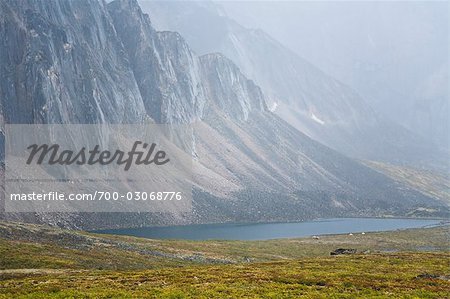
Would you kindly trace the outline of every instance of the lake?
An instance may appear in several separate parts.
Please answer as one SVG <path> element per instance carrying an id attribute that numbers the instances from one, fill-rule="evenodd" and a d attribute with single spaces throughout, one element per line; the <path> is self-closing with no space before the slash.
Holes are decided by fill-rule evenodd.
<path id="1" fill-rule="evenodd" d="M 134 236 L 155 239 L 177 239 L 200 240 L 216 239 L 231 240 L 262 240 L 282 238 L 290 238 L 329 234 L 356 233 L 378 231 L 385 231 L 412 228 L 418 228 L 434 226 L 442 222 L 442 220 L 404 219 L 394 219 L 390 218 L 386 219 L 376 218 L 339 218 L 337 219 L 328 219 L 290 223 L 267 223 L 245 224 L 211 224 L 161 227 L 151 227 L 120 229 L 100 230 L 92 232 L 99 233 Z"/>

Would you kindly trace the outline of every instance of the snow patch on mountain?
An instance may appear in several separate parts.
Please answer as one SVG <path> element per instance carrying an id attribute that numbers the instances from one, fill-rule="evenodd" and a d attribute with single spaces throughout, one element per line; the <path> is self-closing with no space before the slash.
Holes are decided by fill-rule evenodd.
<path id="1" fill-rule="evenodd" d="M 320 124 L 323 125 L 325 124 L 325 122 L 319 118 L 312 112 L 311 115 L 311 119 Z"/>

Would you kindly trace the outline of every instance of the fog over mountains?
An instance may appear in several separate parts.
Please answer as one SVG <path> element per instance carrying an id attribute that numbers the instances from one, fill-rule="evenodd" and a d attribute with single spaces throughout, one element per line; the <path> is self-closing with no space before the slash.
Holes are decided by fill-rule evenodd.
<path id="1" fill-rule="evenodd" d="M 448 164 L 448 149 L 431 142 L 428 133 L 421 134 L 428 130 L 439 131 L 440 137 L 435 136 L 431 139 L 440 139 L 440 145 L 446 144 L 446 107 L 444 103 L 448 101 L 443 89 L 435 86 L 439 80 L 444 83 L 444 78 L 437 78 L 429 84 L 436 95 L 429 105 L 434 114 L 430 116 L 426 110 L 408 109 L 409 105 L 403 105 L 405 109 L 391 108 L 398 111 L 402 122 L 396 122 L 391 113 L 387 114 L 371 101 L 376 95 L 389 88 L 394 83 L 384 84 L 381 80 L 377 86 L 378 92 L 366 91 L 373 96 L 368 99 L 364 98 L 349 86 L 328 75 L 281 44 L 261 29 L 247 29 L 225 14 L 229 11 L 241 19 L 249 19 L 248 23 L 269 26 L 258 18 L 257 12 L 270 16 L 274 14 L 269 12 L 271 7 L 281 16 L 284 10 L 288 16 L 302 15 L 303 2 L 291 2 L 278 5 L 274 2 L 242 3 L 191 1 L 146 1 L 141 1 L 144 10 L 150 14 L 157 28 L 179 31 L 188 41 L 195 51 L 200 53 L 219 52 L 223 53 L 234 61 L 246 75 L 260 85 L 269 99 L 269 109 L 312 138 L 352 157 L 360 159 L 380 160 L 390 163 L 412 165 L 416 167 L 440 167 Z M 419 130 L 415 130 L 412 124 L 409 131 L 400 125 L 406 123 L 407 116 L 424 126 Z M 294 29 L 287 29 L 279 24 L 276 31 L 289 32 L 291 39 L 301 43 Z M 325 43 L 340 44 L 331 36 L 321 36 Z M 395 99 L 384 107 L 399 105 L 395 103 L 409 100 Z M 275 19 L 281 25 L 294 20 Z M 347 57 L 349 68 L 351 68 L 352 57 Z M 310 40 L 305 36 L 304 44 Z M 433 118 L 430 122 L 425 115 Z M 292 12 L 288 9 L 292 5 Z M 444 76 L 443 69 L 440 76 Z M 352 55 L 349 49 L 348 55 Z"/>
<path id="2" fill-rule="evenodd" d="M 376 170 L 351 157 L 436 168 L 446 156 L 431 147 L 419 137 L 380 116 L 352 90 L 285 48 L 262 31 L 246 29 L 234 22 L 206 11 L 204 16 L 211 17 L 211 26 L 194 29 L 197 23 L 192 21 L 192 27 L 182 27 L 189 32 L 157 31 L 152 22 L 187 21 L 190 11 L 186 9 L 164 11 L 163 7 L 143 6 L 151 15 L 144 14 L 136 0 L 116 0 L 109 3 L 93 0 L 5 0 L 0 3 L 0 35 L 2 51 L 0 55 L 0 113 L 3 123 L 138 123 L 193 124 L 193 164 L 194 208 L 192 212 L 158 215 L 141 213 L 127 214 L 3 214 L 7 218 L 85 228 L 207 222 L 291 221 L 322 217 L 351 216 L 414 215 L 419 211 L 427 215 L 442 215 L 448 210 L 448 200 Z M 197 29 L 205 33 L 197 43 L 192 35 Z M 203 47 L 212 51 L 192 51 L 203 43 L 212 43 Z"/>
<path id="3" fill-rule="evenodd" d="M 243 25 L 250 28 L 261 28 L 303 57 L 315 64 L 327 73 L 344 82 L 359 92 L 373 108 L 395 121 L 441 146 L 448 148 L 449 137 L 448 122 L 450 111 L 448 106 L 449 92 L 448 86 L 449 60 L 449 19 L 450 9 L 448 1 L 351 1 L 347 2 L 305 1 L 266 1 L 257 3 L 249 1 L 230 2 L 217 1 L 225 13 Z"/>

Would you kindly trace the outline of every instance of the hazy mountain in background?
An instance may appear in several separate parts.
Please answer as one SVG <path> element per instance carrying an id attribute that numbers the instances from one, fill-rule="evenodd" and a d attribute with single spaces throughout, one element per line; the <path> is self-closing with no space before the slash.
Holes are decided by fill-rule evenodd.
<path id="1" fill-rule="evenodd" d="M 352 157 L 362 159 L 377 160 L 401 165 L 405 164 L 416 167 L 426 167 L 445 169 L 447 155 L 418 135 L 404 128 L 374 111 L 366 101 L 353 90 L 325 73 L 276 41 L 262 30 L 247 29 L 226 16 L 221 8 L 212 2 L 194 1 L 146 1 L 141 1 L 144 10 L 150 14 L 157 28 L 179 31 L 198 53 L 221 52 L 234 61 L 246 75 L 260 85 L 267 96 L 269 109 L 312 138 Z M 291 39 L 299 39 L 293 33 Z"/>
<path id="2" fill-rule="evenodd" d="M 450 9 L 448 1 L 321 1 L 258 1 L 217 1 L 230 17 L 247 27 L 263 29 L 285 45 L 323 70 L 354 88 L 378 111 L 409 129 L 449 150 L 449 126 L 450 112 L 448 104 L 449 100 L 449 19 Z"/>
<path id="3" fill-rule="evenodd" d="M 193 162 L 194 209 L 192 213 L 154 214 L 139 213 L 73 214 L 7 214 L 2 216 L 7 218 L 86 228 L 203 222 L 287 221 L 321 217 L 348 216 L 413 215 L 419 210 L 429 215 L 441 215 L 448 208 L 446 200 L 388 177 L 309 138 L 270 111 L 266 105 L 267 99 L 261 89 L 244 75 L 236 65 L 222 54 L 212 53 L 199 56 L 194 53 L 181 35 L 175 32 L 158 32 L 152 26 L 150 17 L 143 14 L 136 0 L 117 0 L 108 4 L 93 0 L 52 1 L 42 0 L 8 0 L 0 2 L 0 31 L 1 49 L 0 70 L 6 84 L 0 84 L 1 119 L 7 123 L 137 123 L 151 122 L 191 124 L 194 143 Z"/>

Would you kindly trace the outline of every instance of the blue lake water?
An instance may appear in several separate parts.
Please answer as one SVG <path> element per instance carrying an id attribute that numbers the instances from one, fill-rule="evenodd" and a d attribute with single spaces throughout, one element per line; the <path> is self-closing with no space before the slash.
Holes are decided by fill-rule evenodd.
<path id="1" fill-rule="evenodd" d="M 357 218 L 340 218 L 338 219 L 328 219 L 291 223 L 268 223 L 246 224 L 212 224 L 180 226 L 158 227 L 131 228 L 125 229 L 99 230 L 93 232 L 99 233 L 125 235 L 155 239 L 177 239 L 200 240 L 216 239 L 229 240 L 262 240 L 282 238 L 290 238 L 329 234 L 355 233 L 377 231 L 385 231 L 412 228 L 428 227 L 438 225 L 443 220 L 404 219 Z"/>

